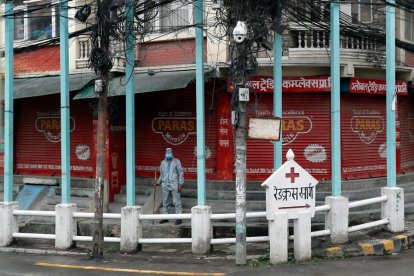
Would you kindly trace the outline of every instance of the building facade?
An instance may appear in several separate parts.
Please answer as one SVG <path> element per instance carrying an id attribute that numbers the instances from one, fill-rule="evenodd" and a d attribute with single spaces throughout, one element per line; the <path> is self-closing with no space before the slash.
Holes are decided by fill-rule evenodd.
<path id="1" fill-rule="evenodd" d="M 196 138 L 195 49 L 194 28 L 185 28 L 180 31 L 172 31 L 182 26 L 193 25 L 193 6 L 177 1 L 161 9 L 147 21 L 145 27 L 149 34 L 137 41 L 135 65 L 136 83 L 136 175 L 140 177 L 156 177 L 165 147 L 172 147 L 177 157 L 181 159 L 187 178 L 196 178 Z M 56 37 L 59 32 L 59 9 L 57 5 L 44 9 L 40 18 L 24 16 L 33 4 L 24 2 L 15 9 L 22 12 L 15 19 L 15 162 L 15 173 L 48 176 L 60 175 L 59 44 L 42 47 L 30 51 L 18 49 L 45 39 Z M 331 148 L 339 145 L 331 145 L 330 98 L 330 57 L 329 32 L 309 22 L 289 22 L 284 32 L 283 71 L 283 103 L 282 134 L 284 153 L 291 147 L 296 154 L 298 162 L 319 180 L 329 180 L 331 175 Z M 385 67 L 385 48 L 362 36 L 358 39 L 342 36 L 341 41 L 341 122 L 342 176 L 344 180 L 385 176 L 386 172 Z M 205 87 L 206 177 L 212 180 L 234 180 L 234 140 L 230 104 L 233 91 L 228 70 L 230 59 L 228 43 L 210 34 L 215 31 L 207 27 L 205 37 L 206 83 Z M 71 162 L 72 176 L 92 179 L 95 174 L 97 100 L 92 88 L 93 80 L 98 77 L 87 67 L 92 46 L 88 36 L 82 35 L 70 39 L 71 143 Z M 122 42 L 114 42 L 112 46 L 114 53 L 114 64 L 110 86 L 110 115 L 108 119 L 107 172 L 111 199 L 125 183 L 125 82 L 125 61 Z M 399 174 L 414 170 L 414 99 L 411 95 L 414 60 L 414 53 L 398 49 L 397 54 L 397 86 L 395 107 L 397 111 L 397 165 Z M 273 89 L 273 53 L 269 51 L 258 55 L 258 71 L 248 82 L 252 100 L 249 105 L 249 117 L 267 117 L 272 115 Z M 265 180 L 273 171 L 273 146 L 271 142 L 248 140 L 247 145 L 247 180 Z M 352 20 L 373 26 L 386 26 L 382 10 L 362 2 L 342 5 L 340 10 Z M 414 43 L 414 16 L 409 12 L 397 10 L 397 39 Z M 312 20 L 323 21 L 328 6 L 320 5 L 319 17 L 309 16 Z M 207 4 L 205 9 L 207 21 L 214 19 L 215 11 Z M 76 32 L 87 25 L 79 23 L 70 23 L 69 32 Z M 73 19 L 76 9 L 69 9 L 69 17 Z"/>

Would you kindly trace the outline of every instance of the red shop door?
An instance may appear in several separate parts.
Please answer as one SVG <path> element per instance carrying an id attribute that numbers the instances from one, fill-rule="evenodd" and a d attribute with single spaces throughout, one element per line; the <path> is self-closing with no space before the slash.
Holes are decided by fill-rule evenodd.
<path id="1" fill-rule="evenodd" d="M 377 177 L 386 175 L 386 122 L 385 99 L 385 95 L 356 95 L 348 94 L 341 97 L 341 130 L 342 152 L 342 178 L 347 179 Z"/>
<path id="2" fill-rule="evenodd" d="M 331 174 L 330 155 L 331 150 L 330 143 L 330 99 L 328 94 L 318 93 L 287 93 L 283 95 L 283 111 L 282 126 L 283 130 L 282 134 L 283 142 L 283 159 L 285 162 L 285 155 L 288 149 L 292 149 L 295 154 L 295 160 L 317 179 L 329 179 Z M 247 145 L 247 178 L 250 180 L 264 180 L 272 173 L 273 163 L 273 145 L 270 141 L 248 140 Z M 258 100 L 257 108 L 248 116 L 271 116 L 273 108 L 273 95 L 268 95 L 260 94 Z"/>

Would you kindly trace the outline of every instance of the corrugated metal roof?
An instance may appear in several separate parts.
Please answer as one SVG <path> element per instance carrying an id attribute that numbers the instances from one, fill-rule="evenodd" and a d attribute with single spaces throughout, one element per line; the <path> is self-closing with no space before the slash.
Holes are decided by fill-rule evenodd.
<path id="1" fill-rule="evenodd" d="M 14 98 L 17 99 L 34 97 L 47 95 L 56 94 L 60 93 L 60 76 L 48 76 L 44 77 L 38 77 L 22 78 L 18 78 L 14 80 Z M 81 89 L 91 81 L 97 77 L 97 75 L 93 73 L 83 73 L 81 74 L 71 74 L 69 77 L 69 87 L 70 91 L 76 91 Z"/>
<path id="2" fill-rule="evenodd" d="M 178 89 L 187 87 L 189 83 L 195 80 L 196 74 L 195 70 L 188 70 L 186 71 L 158 72 L 153 75 L 150 75 L 146 73 L 135 73 L 135 93 L 143 93 Z M 108 97 L 126 95 L 125 85 L 128 81 L 128 76 L 122 76 L 113 78 L 110 80 Z M 82 99 L 95 98 L 96 96 L 93 90 L 94 86 L 89 86 L 82 89 L 74 98 L 75 100 Z M 207 76 L 212 71 L 206 71 Z"/>

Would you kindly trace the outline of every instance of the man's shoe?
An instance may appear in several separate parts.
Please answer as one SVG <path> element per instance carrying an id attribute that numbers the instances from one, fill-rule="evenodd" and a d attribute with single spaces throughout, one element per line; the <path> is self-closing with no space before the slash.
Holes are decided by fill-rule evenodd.
<path id="1" fill-rule="evenodd" d="M 179 220 L 176 220 L 175 225 L 179 225 L 182 224 L 182 220 L 181 219 L 177 219 Z"/>
<path id="2" fill-rule="evenodd" d="M 163 224 L 168 222 L 170 220 L 161 220 L 159 223 L 159 224 Z"/>

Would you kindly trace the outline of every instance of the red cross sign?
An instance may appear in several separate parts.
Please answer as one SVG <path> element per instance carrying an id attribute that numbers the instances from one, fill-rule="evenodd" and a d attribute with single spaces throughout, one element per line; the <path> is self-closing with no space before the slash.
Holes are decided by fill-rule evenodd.
<path id="1" fill-rule="evenodd" d="M 299 177 L 299 173 L 295 173 L 294 168 L 295 167 L 291 167 L 290 169 L 290 173 L 286 173 L 286 178 L 290 178 L 291 183 L 295 183 L 295 179 Z"/>

